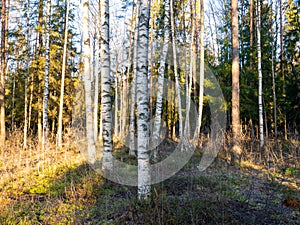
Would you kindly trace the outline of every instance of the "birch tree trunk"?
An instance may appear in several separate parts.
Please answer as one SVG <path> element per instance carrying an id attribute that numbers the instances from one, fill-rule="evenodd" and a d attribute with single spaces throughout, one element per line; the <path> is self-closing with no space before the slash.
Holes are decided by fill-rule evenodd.
<path id="1" fill-rule="evenodd" d="M 103 139 L 103 164 L 102 164 L 104 172 L 108 172 L 112 170 L 113 166 L 113 157 L 112 153 L 113 149 L 112 134 L 112 107 L 110 91 L 111 84 L 110 71 L 110 52 L 109 46 L 110 42 L 109 31 L 109 0 L 103 0 L 101 3 L 101 30 L 100 34 L 101 40 L 101 53 L 100 57 L 101 63 L 101 74 L 102 78 L 101 80 L 102 90 L 101 94 L 102 112 L 102 121 L 103 131 L 102 135 Z"/>
<path id="2" fill-rule="evenodd" d="M 263 109 L 262 90 L 262 80 L 261 55 L 261 31 L 260 33 L 261 25 L 261 6 L 260 2 L 257 2 L 257 44 L 258 64 L 258 97 L 259 117 L 259 132 L 260 146 L 261 150 L 264 146 L 264 131 L 263 126 L 264 128 L 263 115 Z"/>
<path id="3" fill-rule="evenodd" d="M 6 66 L 7 68 L 6 61 L 6 44 L 7 38 L 6 40 L 7 32 L 7 13 L 6 0 L 2 0 L 2 8 L 1 23 L 2 27 L 1 32 L 1 57 L 0 86 L 0 146 L 4 146 L 5 142 L 6 131 L 5 122 L 5 92 L 6 72 Z"/>
<path id="4" fill-rule="evenodd" d="M 25 81 L 24 96 L 24 104 L 25 102 L 24 109 L 24 121 L 23 140 L 23 149 L 26 149 L 27 147 L 27 141 L 28 123 L 28 90 L 27 92 L 28 86 L 28 80 L 30 75 L 30 71 L 29 67 L 30 59 L 29 54 L 30 56 L 30 20 L 29 16 L 30 12 L 30 0 L 28 0 L 27 3 L 26 14 L 27 12 L 26 19 L 26 34 L 28 54 L 26 62 L 27 66 L 26 73 Z"/>
<path id="5" fill-rule="evenodd" d="M 163 95 L 164 85 L 164 81 L 165 67 L 167 56 L 169 44 L 169 27 L 170 5 L 170 1 L 166 0 L 164 10 L 165 8 L 164 23 L 164 39 L 163 46 L 160 57 L 160 64 L 158 70 L 158 84 L 157 97 L 156 104 L 155 117 L 153 131 L 153 139 L 151 140 L 151 144 L 155 147 L 154 154 L 153 156 L 155 161 L 157 158 L 157 147 L 159 139 L 160 131 L 161 127 L 162 105 Z"/>
<path id="6" fill-rule="evenodd" d="M 48 123 L 48 107 L 49 87 L 49 80 L 50 60 L 50 27 L 51 19 L 50 21 L 51 9 L 51 0 L 47 0 L 47 4 L 46 23 L 46 59 L 45 66 L 44 85 L 43 104 L 43 127 L 42 144 L 42 148 L 45 149 L 47 140 L 48 132 L 49 128 Z"/>
<path id="7" fill-rule="evenodd" d="M 121 131 L 125 131 L 126 134 L 128 134 L 127 131 L 127 120 L 126 113 L 128 101 L 128 78 L 126 78 L 124 73 L 122 71 L 122 78 L 123 76 L 122 83 L 122 99 L 121 103 L 120 118 L 121 118 L 120 123 L 120 129 Z M 124 138 L 124 134 L 123 133 L 121 137 Z"/>
<path id="8" fill-rule="evenodd" d="M 216 35 L 217 55 L 217 63 L 219 63 L 221 53 L 220 52 L 220 37 L 218 29 L 216 29 L 215 30 Z M 215 28 L 217 28 L 218 25 L 217 24 L 216 16 L 213 3 L 211 2 L 213 1 L 209 1 L 210 9 L 211 9 L 214 22 L 214 24 Z"/>
<path id="9" fill-rule="evenodd" d="M 284 51 L 284 45 L 283 32 L 284 34 L 283 27 L 283 13 L 282 6 L 283 8 L 282 1 L 282 0 L 279 1 L 280 19 L 279 17 L 280 21 L 280 67 L 282 78 L 283 83 L 282 92 L 284 99 L 285 102 L 286 91 L 285 88 L 285 68 L 284 64 L 285 60 Z M 286 114 L 286 110 L 284 105 L 283 113 L 284 119 L 283 117 L 284 127 L 284 137 L 286 141 L 287 139 L 287 129 Z"/>
<path id="10" fill-rule="evenodd" d="M 83 3 L 83 45 L 84 67 L 84 80 L 85 96 L 85 100 L 86 122 L 86 129 L 87 141 L 88 155 L 88 159 L 90 163 L 94 163 L 96 159 L 95 154 L 95 145 L 93 127 L 93 120 L 92 97 L 92 87 L 91 82 L 90 59 L 90 48 L 89 25 L 89 0 L 84 0 Z"/>
<path id="11" fill-rule="evenodd" d="M 249 17 L 250 35 L 250 69 L 252 72 L 253 66 L 252 58 L 253 54 L 253 48 L 252 50 L 253 44 L 253 1 L 255 0 L 250 0 L 250 4 L 249 9 L 250 13 Z"/>
<path id="12" fill-rule="evenodd" d="M 136 60 L 133 60 L 133 53 L 132 49 L 133 43 L 132 34 L 135 33 L 133 34 L 137 33 L 135 31 L 134 25 L 135 26 L 134 20 L 135 16 L 134 11 L 135 7 L 134 6 L 135 3 L 134 2 L 132 9 L 131 22 L 131 26 L 129 30 L 130 35 L 129 46 L 128 58 L 127 65 L 126 79 L 125 86 L 123 84 L 123 91 L 127 93 L 125 95 L 123 92 L 123 97 L 124 97 L 123 101 L 123 105 L 121 114 L 123 118 L 128 117 L 126 116 L 127 112 L 126 110 L 127 110 L 129 106 L 131 97 L 128 97 L 130 92 L 129 87 L 129 80 L 131 72 L 130 67 L 131 69 L 131 62 Z M 130 129 L 132 124 L 131 123 L 131 115 L 132 103 L 131 105 L 129 119 L 129 127 L 126 126 L 127 119 L 122 122 L 122 130 L 126 129 L 126 133 L 128 128 L 129 134 L 129 154 L 132 154 L 131 145 L 131 131 Z M 134 134 L 133 132 L 133 136 L 134 138 Z"/>
<path id="13" fill-rule="evenodd" d="M 62 147 L 62 123 L 63 113 L 64 93 L 65 74 L 66 68 L 67 52 L 68 34 L 68 30 L 69 10 L 69 0 L 66 0 L 65 5 L 66 3 L 66 11 L 65 24 L 64 39 L 63 58 L 62 70 L 61 83 L 60 97 L 59 116 L 58 122 L 57 141 L 57 147 L 60 148 Z"/>
<path id="14" fill-rule="evenodd" d="M 240 105 L 239 94 L 240 90 L 239 83 L 239 50 L 238 27 L 238 0 L 231 0 L 232 12 L 232 124 L 233 140 L 233 144 L 231 158 L 231 164 L 234 164 L 240 162 L 241 153 L 242 151 L 240 145 L 240 138 L 241 134 L 240 123 Z"/>
<path id="15" fill-rule="evenodd" d="M 131 99 L 130 118 L 130 125 L 129 129 L 130 135 L 130 148 L 129 153 L 131 156 L 135 156 L 136 154 L 135 132 L 135 115 L 136 95 L 136 88 L 137 60 L 137 56 L 138 36 L 138 18 L 140 7 L 140 5 L 138 1 L 136 4 L 136 13 L 135 26 L 134 31 L 135 29 L 134 36 L 134 44 L 133 49 L 134 47 L 133 54 L 133 77 L 131 87 Z"/>
<path id="16" fill-rule="evenodd" d="M 204 71 L 205 67 L 204 60 L 204 28 L 205 30 L 204 23 L 204 0 L 200 0 L 199 4 L 200 6 L 200 72 L 199 97 L 198 116 L 198 123 L 195 134 L 194 139 L 199 137 L 200 130 L 201 126 L 203 110 L 203 105 L 204 85 Z M 193 141 L 197 141 L 199 140 L 195 140 Z"/>
<path id="17" fill-rule="evenodd" d="M 172 0 L 170 1 L 171 27 L 172 44 L 173 52 L 174 67 L 175 81 L 177 95 L 178 105 L 179 124 L 179 134 L 180 138 L 183 138 L 183 130 L 182 115 L 181 96 L 181 92 L 180 88 L 178 72 L 177 67 L 177 56 L 175 34 L 175 22 L 173 4 L 174 4 L 174 0 Z"/>
<path id="18" fill-rule="evenodd" d="M 196 31 L 196 20 L 195 15 L 196 17 L 195 9 L 195 5 L 193 5 L 193 1 L 192 0 L 190 1 L 191 21 L 191 34 L 190 53 L 190 64 L 189 77 L 189 81 L 187 90 L 186 107 L 185 129 L 185 131 L 184 129 L 185 137 L 189 137 L 190 135 L 190 122 L 189 117 L 191 101 L 192 80 L 196 77 L 195 71 L 196 57 L 197 57 L 196 52 L 196 45 L 195 41 Z"/>
<path id="19" fill-rule="evenodd" d="M 116 68 L 115 81 L 115 110 L 114 114 L 115 112 L 114 118 L 115 116 L 114 123 L 114 135 L 118 137 L 119 133 L 119 119 L 118 115 L 119 109 L 119 103 L 118 88 L 119 90 L 118 84 L 119 86 L 118 81 L 118 76 L 119 76 L 118 72 L 118 68 Z M 119 63 L 117 62 L 116 62 L 117 64 Z"/>
<path id="20" fill-rule="evenodd" d="M 137 142 L 138 152 L 138 198 L 147 200 L 150 196 L 151 188 L 150 183 L 151 179 L 150 168 L 149 140 L 149 105 L 148 82 L 148 56 L 149 34 L 150 5 L 150 0 L 138 0 L 138 4 L 140 4 L 140 8 L 138 16 L 138 32 L 137 65 L 136 71 L 137 93 L 137 106 L 138 116 L 137 120 L 138 136 Z"/>
<path id="21" fill-rule="evenodd" d="M 94 124 L 94 134 L 95 142 L 97 142 L 98 136 L 98 122 L 99 102 L 99 75 L 100 77 L 99 70 L 99 63 L 100 57 L 99 59 L 100 41 L 100 35 L 98 31 L 100 30 L 100 7 L 100 2 L 99 2 L 97 15 L 96 19 L 95 38 L 95 67 L 94 72 L 95 82 L 94 89 L 95 94 L 94 101 L 94 114 L 93 118 Z"/>
<path id="22" fill-rule="evenodd" d="M 274 44 L 277 42 L 274 42 L 272 46 L 272 60 L 271 58 L 272 64 L 272 84 L 273 100 L 273 110 L 274 126 L 274 136 L 276 141 L 278 136 L 277 125 L 277 107 L 276 92 L 276 88 L 275 75 L 274 58 L 274 54 L 275 50 L 274 49 Z"/>

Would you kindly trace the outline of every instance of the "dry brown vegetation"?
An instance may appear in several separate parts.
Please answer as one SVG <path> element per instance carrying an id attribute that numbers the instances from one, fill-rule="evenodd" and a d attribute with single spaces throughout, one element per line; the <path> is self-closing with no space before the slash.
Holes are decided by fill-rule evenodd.
<path id="1" fill-rule="evenodd" d="M 107 181 L 89 167 L 85 162 L 81 153 L 77 148 L 71 130 L 66 130 L 63 149 L 56 149 L 54 144 L 49 144 L 46 151 L 42 151 L 34 140 L 30 140 L 27 149 L 22 149 L 22 131 L 16 131 L 9 136 L 5 148 L 1 149 L 0 174 L 0 224 L 299 224 L 300 218 L 300 191 L 299 140 L 273 142 L 269 141 L 263 156 L 258 150 L 256 141 L 244 141 L 244 159 L 240 166 L 233 167 L 228 165 L 229 159 L 225 143 L 216 161 L 205 172 L 200 172 L 197 167 L 201 157 L 201 151 L 197 150 L 188 164 L 173 177 L 159 184 L 153 186 L 152 199 L 148 202 L 140 202 L 136 200 L 136 188 L 124 186 Z M 126 157 L 128 149 L 117 144 L 118 149 L 116 157 L 121 157 L 125 160 L 131 161 L 136 160 L 131 157 Z M 160 148 L 164 153 L 172 151 L 177 143 L 166 139 Z"/>

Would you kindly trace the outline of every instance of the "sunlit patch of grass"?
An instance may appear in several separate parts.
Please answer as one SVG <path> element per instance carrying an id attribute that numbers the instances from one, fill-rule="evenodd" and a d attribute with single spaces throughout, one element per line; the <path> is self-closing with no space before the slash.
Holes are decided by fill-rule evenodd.
<path id="1" fill-rule="evenodd" d="M 254 169 L 260 171 L 262 171 L 264 168 L 262 165 L 256 164 L 250 161 L 246 160 L 242 160 L 240 166 L 245 168 Z"/>
<path id="2" fill-rule="evenodd" d="M 214 163 L 206 170 L 201 172 L 197 169 L 201 156 L 201 151 L 197 150 L 186 166 L 172 177 L 160 183 L 152 186 L 152 196 L 148 202 L 140 202 L 137 198 L 137 188 L 120 185 L 106 180 L 98 172 L 93 170 L 82 158 L 81 153 L 74 147 L 72 151 L 65 147 L 59 150 L 56 155 L 53 145 L 50 152 L 46 153 L 45 158 L 50 157 L 49 161 L 43 161 L 43 157 L 38 158 L 39 149 L 31 149 L 31 159 L 29 152 L 22 152 L 20 157 L 11 149 L 5 153 L 5 159 L 13 164 L 8 165 L 0 164 L 0 171 L 8 175 L 0 182 L 0 224 L 243 224 L 247 219 L 253 224 L 258 224 L 254 217 L 263 215 L 269 219 L 267 224 L 279 224 L 282 219 L 282 224 L 286 224 L 288 215 L 265 209 L 270 209 L 265 202 L 269 204 L 276 204 L 276 208 L 282 209 L 284 200 L 288 200 L 291 205 L 298 199 L 299 193 L 296 189 L 285 186 L 285 181 L 297 180 L 297 168 L 292 164 L 283 171 L 277 171 L 277 174 L 273 174 L 265 168 L 250 161 L 243 161 L 240 167 L 231 167 L 226 164 Z M 128 157 L 128 149 L 116 142 L 115 157 L 128 163 L 136 163 L 136 158 Z M 164 156 L 173 151 L 177 143 L 167 140 L 159 146 L 165 150 L 160 156 Z M 35 160 L 41 159 L 39 168 Z M 285 178 L 284 182 L 279 180 Z M 70 146 L 73 141 L 69 141 Z M 266 174 L 270 176 L 260 176 Z"/>

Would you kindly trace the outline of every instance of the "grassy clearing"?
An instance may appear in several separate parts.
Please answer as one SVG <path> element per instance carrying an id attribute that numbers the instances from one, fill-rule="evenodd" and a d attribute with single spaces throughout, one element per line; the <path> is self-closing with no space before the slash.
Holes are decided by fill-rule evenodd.
<path id="1" fill-rule="evenodd" d="M 202 156 L 197 152 L 186 166 L 174 176 L 159 184 L 153 185 L 152 197 L 149 202 L 139 202 L 136 198 L 136 188 L 124 186 L 107 181 L 85 163 L 80 152 L 70 144 L 59 150 L 52 150 L 44 153 L 39 151 L 35 145 L 20 154 L 21 150 L 13 151 L 15 147 L 10 147 L 1 152 L 2 156 L 0 166 L 1 172 L 0 195 L 0 224 L 299 224 L 300 219 L 299 192 L 299 168 L 295 165 L 289 165 L 283 170 L 275 170 L 248 160 L 243 162 L 240 167 L 230 167 L 225 160 L 219 159 L 213 165 L 203 172 L 197 171 L 197 164 Z M 120 148 L 115 155 L 124 160 L 135 161 L 131 158 L 126 158 L 127 153 L 125 148 Z M 164 149 L 173 149 L 176 143 L 167 142 Z"/>

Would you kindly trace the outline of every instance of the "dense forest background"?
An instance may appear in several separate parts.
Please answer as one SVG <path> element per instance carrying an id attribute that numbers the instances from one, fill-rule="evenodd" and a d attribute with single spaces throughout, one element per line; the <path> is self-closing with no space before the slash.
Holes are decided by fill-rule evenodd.
<path id="1" fill-rule="evenodd" d="M 299 219 L 300 99 L 300 0 L 294 0 L 207 0 L 165 0 L 140 1 L 108 0 L 57 1 L 53 0 L 1 0 L 0 121 L 0 206 L 0 224 L 50 224 L 60 222 L 64 224 L 138 224 L 142 221 L 151 224 L 242 224 L 242 217 L 253 210 L 253 215 L 247 217 L 252 223 L 263 224 L 263 207 L 269 211 L 264 223 L 273 224 L 282 221 L 287 224 L 296 224 Z M 195 152 L 189 163 L 172 178 L 161 184 L 152 184 L 148 165 L 167 158 L 178 145 L 183 153 L 191 147 Z M 102 160 L 101 169 L 104 174 L 113 167 L 113 158 L 134 165 L 138 165 L 138 189 L 117 185 L 106 180 L 89 167 L 96 164 L 99 156 Z M 205 152 L 216 148 L 210 167 L 198 178 L 197 166 Z M 225 126 L 216 128 L 212 126 L 216 112 L 223 117 Z M 208 192 L 207 196 L 195 197 L 195 202 L 191 201 L 197 190 Z M 219 97 L 212 94 L 218 87 L 222 93 Z M 261 196 L 257 194 L 258 187 L 264 187 Z M 214 192 L 220 193 L 221 198 L 214 199 Z M 188 194 L 183 198 L 180 193 L 180 188 Z M 231 211 L 226 211 L 226 204 L 232 204 Z M 130 204 L 130 199 L 137 196 L 136 202 Z M 247 186 L 243 186 L 247 180 L 253 180 Z M 213 208 L 222 202 L 222 208 Z M 211 214 L 215 210 L 221 213 L 216 215 Z M 14 217 L 10 212 L 18 212 Z"/>

